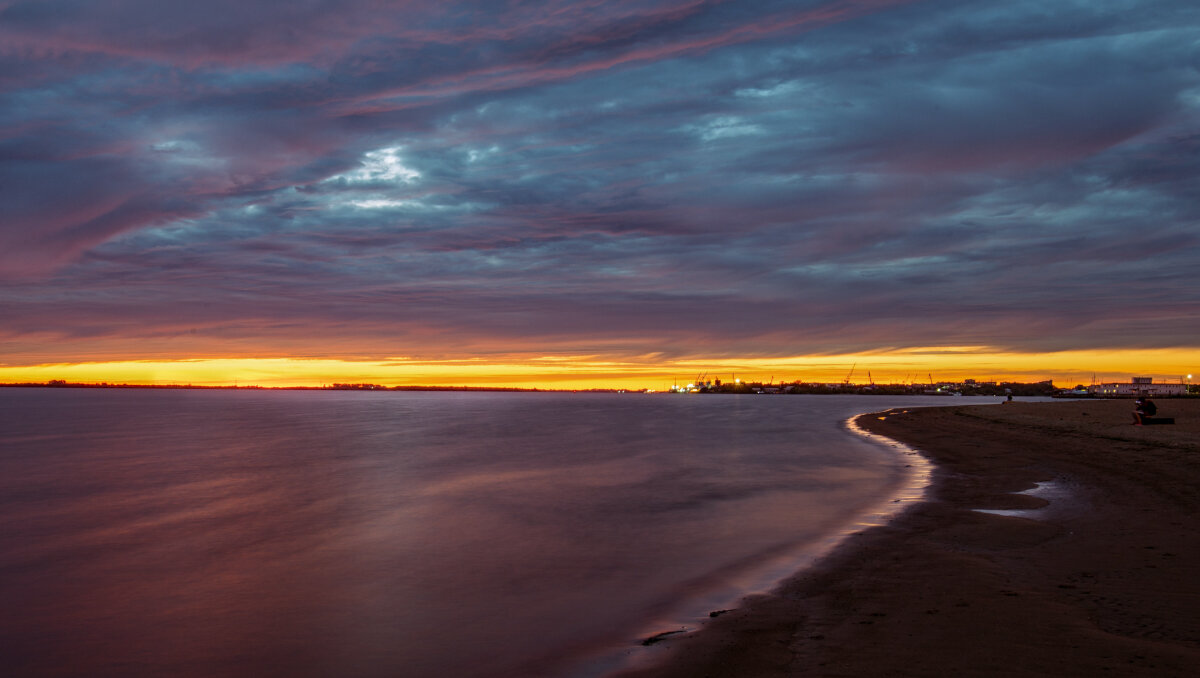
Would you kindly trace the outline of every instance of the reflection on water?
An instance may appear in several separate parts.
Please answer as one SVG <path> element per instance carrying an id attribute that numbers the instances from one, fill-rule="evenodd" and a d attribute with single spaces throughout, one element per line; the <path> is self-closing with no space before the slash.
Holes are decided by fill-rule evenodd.
<path id="1" fill-rule="evenodd" d="M 638 625 L 712 584 L 714 574 L 751 566 L 759 556 L 820 539 L 898 481 L 901 461 L 839 431 L 837 423 L 853 412 L 892 406 L 891 399 L 615 395 L 0 389 L 0 617 L 0 648 L 6 676 L 510 676 L 563 675 L 571 659 L 629 638 Z"/>

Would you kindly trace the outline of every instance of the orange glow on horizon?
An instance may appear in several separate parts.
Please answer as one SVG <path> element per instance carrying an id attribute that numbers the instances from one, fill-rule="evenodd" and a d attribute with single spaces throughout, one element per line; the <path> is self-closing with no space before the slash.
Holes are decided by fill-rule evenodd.
<path id="1" fill-rule="evenodd" d="M 675 382 L 686 384 L 701 374 L 731 382 L 736 377 L 749 382 L 840 382 L 849 377 L 853 383 L 893 383 L 960 380 L 1035 382 L 1050 379 L 1063 387 L 1104 381 L 1126 381 L 1133 376 L 1152 376 L 1158 381 L 1174 381 L 1200 370 L 1200 350 L 1176 349 L 1018 353 L 996 351 L 983 347 L 924 347 L 870 353 L 764 358 L 692 358 L 666 361 L 652 358 L 605 359 L 597 356 L 523 356 L 498 359 L 424 360 L 401 358 L 356 361 L 321 358 L 201 358 L 174 360 L 61 363 L 21 366 L 0 364 L 0 383 L 44 382 L 59 379 L 74 383 L 149 384 L 165 385 L 318 386 L 335 383 L 369 383 L 387 386 L 486 386 L 556 389 L 662 389 Z"/>

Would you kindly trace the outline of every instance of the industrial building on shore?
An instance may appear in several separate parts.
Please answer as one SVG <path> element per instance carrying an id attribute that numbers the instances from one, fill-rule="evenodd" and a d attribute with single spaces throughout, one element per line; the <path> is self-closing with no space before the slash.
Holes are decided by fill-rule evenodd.
<path id="1" fill-rule="evenodd" d="M 1094 396 L 1105 397 L 1140 396 L 1159 397 L 1182 396 L 1186 394 L 1188 389 L 1187 384 L 1180 379 L 1180 383 L 1154 383 L 1152 377 L 1133 377 L 1131 383 L 1105 383 L 1093 385 L 1087 391 Z"/>

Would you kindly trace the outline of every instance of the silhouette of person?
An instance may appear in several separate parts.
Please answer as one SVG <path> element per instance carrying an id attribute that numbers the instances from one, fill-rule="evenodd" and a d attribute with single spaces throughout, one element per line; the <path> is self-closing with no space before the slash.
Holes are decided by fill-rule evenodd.
<path id="1" fill-rule="evenodd" d="M 1150 399 L 1145 397 L 1140 397 L 1135 400 L 1135 409 L 1133 414 L 1134 420 L 1133 425 L 1145 425 L 1147 419 L 1153 416 L 1156 412 L 1156 407 Z"/>

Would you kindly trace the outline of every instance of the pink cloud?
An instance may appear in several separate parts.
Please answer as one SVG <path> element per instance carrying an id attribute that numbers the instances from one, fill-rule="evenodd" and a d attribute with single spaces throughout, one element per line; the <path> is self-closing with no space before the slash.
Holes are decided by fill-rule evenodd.
<path id="1" fill-rule="evenodd" d="M 425 80 L 417 84 L 370 92 L 346 101 L 342 110 L 344 115 L 354 115 L 412 108 L 413 102 L 389 102 L 391 98 L 410 97 L 446 97 L 472 92 L 505 90 L 567 80 L 610 69 L 691 55 L 784 33 L 810 31 L 915 1 L 911 0 L 880 0 L 856 2 L 846 0 L 807 11 L 774 15 L 736 26 L 720 33 L 688 39 L 632 48 L 616 54 L 605 54 L 578 64 L 556 65 L 556 60 L 545 58 L 539 61 L 518 61 Z M 456 42 L 470 44 L 480 39 L 481 33 L 456 34 Z"/>

